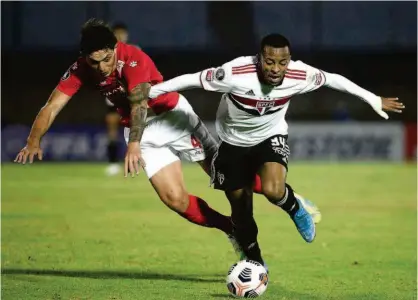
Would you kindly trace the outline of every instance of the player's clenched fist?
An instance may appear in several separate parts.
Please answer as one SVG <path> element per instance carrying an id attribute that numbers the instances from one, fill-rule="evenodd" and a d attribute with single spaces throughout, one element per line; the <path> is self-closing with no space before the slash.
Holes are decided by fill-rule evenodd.
<path id="1" fill-rule="evenodd" d="M 15 159 L 14 162 L 25 164 L 28 158 L 29 158 L 29 163 L 33 163 L 34 158 L 37 154 L 39 160 L 42 160 L 43 154 L 43 152 L 39 145 L 26 145 L 18 154 Z"/>
<path id="2" fill-rule="evenodd" d="M 125 177 L 127 177 L 129 171 L 131 174 L 133 178 L 136 173 L 138 175 L 140 170 L 140 166 L 145 168 L 145 163 L 141 156 L 140 143 L 138 142 L 129 142 L 128 144 L 127 151 L 125 157 L 125 169 L 124 173 Z"/>

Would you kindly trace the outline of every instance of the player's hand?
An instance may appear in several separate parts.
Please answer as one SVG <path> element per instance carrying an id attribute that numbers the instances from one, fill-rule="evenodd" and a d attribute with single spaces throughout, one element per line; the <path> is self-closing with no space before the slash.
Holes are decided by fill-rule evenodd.
<path id="1" fill-rule="evenodd" d="M 18 154 L 15 159 L 14 162 L 25 164 L 29 158 L 29 163 L 33 163 L 34 159 L 34 158 L 37 154 L 39 160 L 42 160 L 43 156 L 43 152 L 39 145 L 40 144 L 27 144 Z"/>
<path id="2" fill-rule="evenodd" d="M 399 98 L 387 98 L 381 97 L 382 101 L 382 109 L 385 111 L 391 112 L 402 113 L 402 111 L 405 107 L 403 103 L 399 102 Z"/>
<path id="3" fill-rule="evenodd" d="M 145 167 L 145 163 L 141 156 L 140 143 L 138 142 L 129 142 L 128 144 L 127 151 L 125 157 L 125 169 L 124 174 L 126 178 L 128 176 L 128 172 L 131 173 L 132 178 L 133 177 L 139 174 L 140 169 L 140 165 L 141 167 Z"/>

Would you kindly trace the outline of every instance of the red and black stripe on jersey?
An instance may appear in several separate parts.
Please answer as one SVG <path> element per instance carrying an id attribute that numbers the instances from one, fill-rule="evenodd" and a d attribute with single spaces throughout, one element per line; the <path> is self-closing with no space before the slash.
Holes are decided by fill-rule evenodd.
<path id="1" fill-rule="evenodd" d="M 290 101 L 290 97 L 273 100 L 268 101 L 264 100 L 260 100 L 247 98 L 236 95 L 229 93 L 229 98 L 235 107 L 252 115 L 256 116 L 272 114 L 279 111 L 283 108 L 283 105 Z M 250 106 L 255 109 L 251 109 L 243 106 L 243 105 Z M 262 115 L 261 112 L 264 108 L 266 110 Z"/>
<path id="2" fill-rule="evenodd" d="M 306 71 L 293 69 L 287 69 L 284 77 L 287 78 L 299 80 L 306 80 Z"/>
<path id="3" fill-rule="evenodd" d="M 252 115 L 258 116 L 263 115 L 272 114 L 281 110 L 286 103 L 290 100 L 290 97 L 267 101 L 263 100 L 259 100 L 242 97 L 234 94 L 230 93 L 229 98 L 235 107 L 248 113 Z M 257 69 L 256 64 L 249 64 L 241 66 L 232 67 L 232 75 L 239 75 L 243 74 L 256 73 Z M 287 69 L 284 78 L 292 79 L 297 80 L 306 80 L 307 76 L 306 71 L 302 70 L 291 69 Z M 243 105 L 255 107 L 253 109 L 248 108 Z M 262 115 L 261 113 L 264 108 L 264 112 Z"/>
<path id="4" fill-rule="evenodd" d="M 232 67 L 232 75 L 236 75 L 243 74 L 252 73 L 256 72 L 256 65 L 254 64 L 249 64 L 247 65 L 240 66 L 234 67 Z"/>

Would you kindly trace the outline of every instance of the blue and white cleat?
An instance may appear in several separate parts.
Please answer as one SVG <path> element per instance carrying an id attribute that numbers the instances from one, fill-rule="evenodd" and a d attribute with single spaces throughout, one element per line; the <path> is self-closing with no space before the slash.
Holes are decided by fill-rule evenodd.
<path id="1" fill-rule="evenodd" d="M 322 215 L 317 206 L 312 202 L 306 199 L 302 196 L 296 193 L 294 193 L 295 196 L 300 202 L 307 212 L 311 215 L 313 220 L 315 224 L 318 224 L 322 219 Z"/>
<path id="2" fill-rule="evenodd" d="M 239 244 L 235 237 L 232 235 L 227 235 L 228 238 L 233 247 L 235 252 L 239 259 L 239 261 L 247 259 L 246 258 L 246 256 L 242 248 Z"/>
<path id="3" fill-rule="evenodd" d="M 299 199 L 297 197 L 297 200 L 299 204 L 299 208 L 292 218 L 299 232 L 304 240 L 309 243 L 313 242 L 314 239 L 316 235 L 316 230 L 314 221 L 312 217 L 309 213 L 305 208 Z"/>

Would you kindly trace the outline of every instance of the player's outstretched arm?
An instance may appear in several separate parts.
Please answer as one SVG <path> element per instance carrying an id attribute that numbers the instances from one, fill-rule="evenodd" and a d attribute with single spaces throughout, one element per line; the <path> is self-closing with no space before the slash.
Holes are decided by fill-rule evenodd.
<path id="1" fill-rule="evenodd" d="M 393 98 L 387 98 L 378 96 L 362 88 L 354 83 L 348 79 L 340 75 L 331 73 L 323 72 L 326 79 L 325 86 L 344 92 L 349 93 L 358 97 L 362 99 L 370 105 L 374 109 L 377 114 L 386 119 L 390 118 L 385 111 L 391 112 L 402 113 L 402 111 L 405 107 L 402 102 L 398 102 L 399 99 L 395 97 Z"/>
<path id="2" fill-rule="evenodd" d="M 139 174 L 139 165 L 145 168 L 145 163 L 141 157 L 140 146 L 140 142 L 142 138 L 143 133 L 146 126 L 147 110 L 147 101 L 150 87 L 150 83 L 141 83 L 132 89 L 128 97 L 131 103 L 131 118 L 128 148 L 126 153 L 125 160 L 125 178 L 128 174 L 128 170 L 134 177 L 134 173 Z"/>
<path id="3" fill-rule="evenodd" d="M 67 104 L 71 97 L 63 93 L 57 89 L 54 89 L 47 102 L 41 109 L 38 114 L 32 126 L 27 142 L 26 146 L 19 152 L 14 161 L 15 162 L 25 164 L 29 157 L 29 163 L 33 163 L 33 158 L 37 155 L 39 160 L 42 160 L 42 155 L 43 153 L 40 147 L 41 138 L 47 131 L 56 117 L 63 107 Z"/>
<path id="4" fill-rule="evenodd" d="M 164 82 L 158 84 L 151 87 L 149 94 L 149 98 L 156 98 L 161 95 L 166 93 L 185 90 L 195 88 L 202 88 L 200 77 L 201 72 L 193 74 L 187 74 L 179 76 Z"/>

